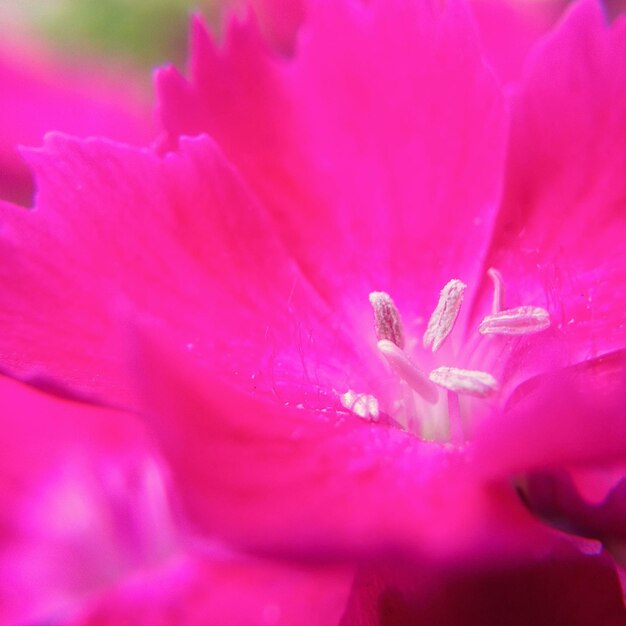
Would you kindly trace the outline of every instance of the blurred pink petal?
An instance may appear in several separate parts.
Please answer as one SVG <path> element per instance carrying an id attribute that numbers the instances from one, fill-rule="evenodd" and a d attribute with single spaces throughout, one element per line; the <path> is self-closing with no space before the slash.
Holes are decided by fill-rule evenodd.
<path id="1" fill-rule="evenodd" d="M 538 40 L 549 32 L 554 27 L 561 12 L 568 2 L 564 0 L 472 0 L 471 4 L 488 60 L 501 80 L 505 82 L 516 81 L 521 78 L 523 69 L 532 50 Z"/>
<path id="2" fill-rule="evenodd" d="M 160 464 L 151 452 L 146 435 L 132 416 L 53 398 L 0 376 L 0 392 L 4 409 L 0 421 L 5 435 L 0 456 L 0 497 L 2 504 L 0 516 L 0 623 L 30 623 L 65 609 L 135 573 L 159 566 L 178 551 L 178 543 Z"/>
<path id="3" fill-rule="evenodd" d="M 605 543 L 610 550 L 615 548 L 619 559 L 623 562 L 623 549 L 626 544 L 626 533 L 624 529 L 624 521 L 626 517 L 626 478 L 622 475 L 610 489 L 604 498 L 598 502 L 589 502 L 581 494 L 571 476 L 566 470 L 551 471 L 543 470 L 529 473 L 520 483 L 520 488 L 531 511 L 544 520 L 558 528 L 592 539 L 596 539 Z"/>
<path id="4" fill-rule="evenodd" d="M 127 142 L 139 144 L 148 143 L 152 138 L 151 115 L 146 104 L 139 95 L 137 86 L 133 92 L 131 75 L 111 79 L 111 71 L 99 66 L 91 67 L 89 71 L 64 64 L 50 54 L 22 44 L 4 41 L 0 49 L 0 166 L 0 197 L 24 204 L 31 204 L 33 191 L 32 174 L 18 152 L 17 145 L 40 145 L 45 133 L 52 130 L 64 131 L 82 137 L 101 135 Z"/>
<path id="5" fill-rule="evenodd" d="M 263 35 L 273 49 L 282 54 L 289 55 L 295 53 L 299 29 L 305 19 L 307 2 L 303 0 L 249 0 L 249 2 L 234 0 L 225 4 L 230 5 L 237 5 L 250 6 L 257 17 Z"/>
<path id="6" fill-rule="evenodd" d="M 235 626 L 337 626 L 344 611 L 352 580 L 352 572 L 338 568 L 298 567 L 236 557 L 215 557 L 189 557 L 143 579 L 132 581 L 86 604 L 75 616 L 57 622 L 65 626 L 152 626 L 156 624 L 170 625 L 201 626 L 209 624 Z"/>
<path id="7" fill-rule="evenodd" d="M 132 416 L 47 396 L 5 378 L 0 378 L 0 393 L 5 411 L 0 420 L 4 432 L 10 433 L 0 455 L 0 529 L 0 624 L 39 623 L 51 619 L 60 624 L 190 624 L 225 623 L 236 625 L 297 624 L 326 626 L 340 621 L 352 580 L 350 568 L 300 568 L 244 559 L 231 552 L 203 546 L 191 547 L 172 511 L 161 466 L 151 452 L 147 437 Z"/>

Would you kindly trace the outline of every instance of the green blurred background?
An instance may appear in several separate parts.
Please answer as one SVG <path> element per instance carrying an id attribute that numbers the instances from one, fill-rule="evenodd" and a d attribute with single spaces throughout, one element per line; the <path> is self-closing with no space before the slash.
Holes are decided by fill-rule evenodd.
<path id="1" fill-rule="evenodd" d="M 43 43 L 69 60 L 87 61 L 91 58 L 106 58 L 109 63 L 118 63 L 142 70 L 168 62 L 185 65 L 188 14 L 195 11 L 201 12 L 216 32 L 220 29 L 221 17 L 227 7 L 244 4 L 245 0 L 0 0 L 0 37 L 6 34 L 26 36 Z M 526 10 L 552 11 L 560 12 L 570 0 L 495 0 L 504 3 L 514 4 Z M 608 12 L 612 16 L 626 9 L 626 0 L 603 0 Z M 258 7 L 273 4 L 276 12 L 277 0 L 251 0 Z M 283 8 L 288 0 L 281 0 Z M 478 4 L 484 0 L 470 0 Z"/>
<path id="2" fill-rule="evenodd" d="M 186 28 L 189 12 L 200 9 L 211 23 L 217 24 L 221 8 L 219 0 L 94 0 L 0 0 L 0 30 L 23 33 L 52 45 L 59 52 L 70 58 L 81 56 L 103 56 L 146 67 L 150 67 L 168 60 L 181 63 L 185 52 Z"/>

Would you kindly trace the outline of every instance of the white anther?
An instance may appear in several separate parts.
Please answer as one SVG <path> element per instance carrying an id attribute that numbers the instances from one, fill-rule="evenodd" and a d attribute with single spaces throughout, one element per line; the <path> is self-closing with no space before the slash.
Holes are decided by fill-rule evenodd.
<path id="1" fill-rule="evenodd" d="M 369 294 L 369 300 L 372 306 L 374 314 L 376 336 L 378 340 L 388 340 L 400 348 L 404 348 L 404 339 L 402 325 L 399 313 L 391 297 L 385 292 L 373 292 Z"/>
<path id="2" fill-rule="evenodd" d="M 423 338 L 423 344 L 425 348 L 431 347 L 432 352 L 436 352 L 441 346 L 452 330 L 460 310 L 466 286 L 463 282 L 457 279 L 452 279 L 445 285 L 440 294 L 438 303 L 433 313 L 430 318 L 426 331 Z"/>
<path id="3" fill-rule="evenodd" d="M 479 333 L 484 334 L 519 335 L 536 333 L 547 329 L 551 323 L 548 311 L 540 307 L 528 306 L 521 306 L 516 308 L 505 310 L 485 317 L 479 325 Z"/>
<path id="4" fill-rule="evenodd" d="M 470 370 L 465 370 L 452 367 L 439 367 L 429 373 L 429 379 L 434 383 L 456 393 L 474 396 L 483 398 L 489 396 L 497 390 L 497 382 L 493 376 L 486 372 Z"/>
<path id="5" fill-rule="evenodd" d="M 343 407 L 351 411 L 357 416 L 367 420 L 376 422 L 379 418 L 379 405 L 377 399 L 373 395 L 361 393 L 357 393 L 352 390 L 349 390 L 340 396 L 340 401 Z"/>
<path id="6" fill-rule="evenodd" d="M 492 305 L 492 313 L 495 314 L 499 313 L 504 307 L 504 283 L 500 272 L 494 268 L 488 268 L 487 274 L 493 283 L 494 289 Z"/>
<path id="7" fill-rule="evenodd" d="M 377 346 L 379 350 L 385 357 L 393 371 L 403 380 L 422 398 L 427 402 L 434 405 L 438 399 L 438 393 L 437 389 L 428 379 L 412 362 L 406 354 L 396 345 L 391 341 L 382 339 L 378 342 Z"/>

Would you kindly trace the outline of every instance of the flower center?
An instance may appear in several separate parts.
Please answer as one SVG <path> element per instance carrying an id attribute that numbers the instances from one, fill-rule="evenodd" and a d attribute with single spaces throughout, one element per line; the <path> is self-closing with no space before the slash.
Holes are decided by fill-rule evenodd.
<path id="1" fill-rule="evenodd" d="M 391 296 L 384 291 L 370 293 L 369 298 L 373 311 L 378 350 L 398 384 L 397 398 L 390 407 L 381 408 L 379 400 L 373 395 L 350 390 L 340 395 L 341 404 L 360 418 L 379 422 L 380 415 L 384 413 L 402 428 L 423 439 L 457 443 L 465 441 L 464 426 L 468 416 L 463 414 L 460 398 L 467 396 L 487 400 L 498 393 L 498 380 L 488 371 L 459 368 L 449 363 L 442 364 L 428 373 L 415 363 L 405 348 L 405 338 L 401 316 Z M 510 336 L 531 334 L 546 330 L 550 325 L 550 317 L 545 309 L 535 306 L 521 306 L 504 310 L 504 284 L 499 272 L 491 267 L 487 273 L 495 286 L 491 313 L 483 318 L 478 327 L 479 335 L 501 335 Z M 434 353 L 438 352 L 454 329 L 463 301 L 466 285 L 458 279 L 452 279 L 443 288 L 423 336 L 422 347 Z"/>

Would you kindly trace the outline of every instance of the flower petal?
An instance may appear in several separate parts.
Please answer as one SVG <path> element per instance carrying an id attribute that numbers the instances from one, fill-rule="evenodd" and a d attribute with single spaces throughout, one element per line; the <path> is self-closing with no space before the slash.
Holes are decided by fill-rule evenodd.
<path id="1" fill-rule="evenodd" d="M 549 465 L 596 462 L 605 463 L 613 459 L 626 459 L 626 422 L 623 417 L 626 404 L 626 351 L 622 350 L 560 370 L 537 376 L 523 383 L 513 392 L 502 413 L 494 413 L 479 425 L 475 437 L 476 453 L 484 470 L 501 475 Z"/>
<path id="2" fill-rule="evenodd" d="M 95 394 L 109 403 L 132 404 L 134 400 L 125 376 L 126 334 L 118 328 L 129 310 L 140 310 L 180 335 L 178 341 L 197 356 L 207 370 L 249 377 L 263 369 L 282 370 L 276 377 L 306 379 L 309 365 L 321 380 L 324 368 L 335 373 L 347 363 L 360 363 L 338 321 L 308 284 L 281 245 L 268 219 L 214 144 L 206 137 L 181 142 L 181 151 L 161 159 L 150 152 L 100 140 L 83 141 L 52 135 L 43 150 L 26 155 L 37 174 L 39 190 L 35 211 L 2 205 L 0 318 L 4 331 L 0 339 L 1 362 L 21 378 L 42 374 L 80 393 Z M 301 353 L 306 349 L 310 357 L 306 362 Z"/>
<path id="3" fill-rule="evenodd" d="M 294 59 L 277 61 L 267 54 L 253 22 L 234 23 L 223 50 L 218 50 L 199 22 L 194 23 L 191 77 L 188 82 L 170 67 L 158 75 L 160 109 L 171 148 L 180 135 L 208 131 L 219 143 L 273 215 L 284 240 L 313 284 L 331 304 L 357 317 L 370 292 L 382 289 L 401 300 L 399 307 L 428 308 L 443 284 L 455 276 L 472 285 L 491 229 L 499 192 L 506 126 L 503 100 L 491 72 L 483 65 L 476 36 L 460 3 L 378 1 L 367 3 L 343 1 L 311 4 Z"/>
<path id="4" fill-rule="evenodd" d="M 515 0 L 472 0 L 471 5 L 488 59 L 501 79 L 506 82 L 519 80 L 522 75 L 522 71 L 528 56 L 536 42 L 554 25 L 562 8 L 560 0 L 549 0 L 541 2 L 519 2 Z"/>
<path id="5" fill-rule="evenodd" d="M 607 557 L 586 557 L 574 554 L 550 555 L 527 565 L 505 566 L 489 571 L 464 571 L 462 567 L 448 572 L 435 568 L 409 570 L 395 565 L 386 569 L 364 567 L 357 576 L 348 608 L 341 626 L 369 626 L 374 623 L 395 626 L 498 626 L 552 626 L 558 622 L 571 626 L 585 626 L 596 623 L 608 626 L 624 624 L 625 614 L 619 582 Z"/>
<path id="6" fill-rule="evenodd" d="M 406 556 L 427 552 L 439 557 L 479 548 L 483 558 L 515 549 L 520 538 L 536 531 L 511 489 L 487 491 L 474 480 L 475 468 L 468 464 L 464 452 L 441 444 L 423 442 L 391 425 L 367 422 L 345 411 L 309 408 L 249 394 L 205 376 L 185 355 L 173 349 L 161 334 L 157 337 L 143 329 L 136 374 L 143 387 L 151 421 L 158 436 L 186 510 L 196 529 L 209 535 L 215 534 L 248 548 L 318 558 L 333 558 L 358 553 L 373 554 L 401 549 Z"/>
<path id="7" fill-rule="evenodd" d="M 507 306 L 528 305 L 547 306 L 554 326 L 568 342 L 574 362 L 623 347 L 626 341 L 626 216 L 624 208 L 626 156 L 623 145 L 626 140 L 626 68 L 622 62 L 626 52 L 626 20 L 619 20 L 611 27 L 605 25 L 599 1 L 581 0 L 575 4 L 558 29 L 538 48 L 519 91 L 512 99 L 513 123 L 504 202 L 488 263 L 502 272 L 511 299 Z"/>
<path id="8" fill-rule="evenodd" d="M 80 136 L 103 135 L 112 139 L 144 144 L 152 138 L 152 127 L 146 106 L 127 86 L 133 82 L 130 76 L 111 81 L 102 67 L 91 67 L 89 76 L 54 60 L 50 52 L 35 51 L 16 44 L 8 45 L 5 39 L 0 46 L 0 152 L 0 197 L 29 205 L 33 194 L 32 176 L 16 149 L 18 145 L 39 145 L 45 133 L 50 130 L 64 131 Z"/>
<path id="9" fill-rule="evenodd" d="M 235 626 L 330 626 L 339 624 L 350 588 L 352 576 L 349 570 L 312 567 L 307 568 L 241 558 L 209 557 L 190 557 L 162 571 L 129 583 L 89 603 L 77 616 L 57 622 L 63 626 L 82 626 L 178 624 L 189 626 L 203 626 L 209 624 Z"/>
<path id="10" fill-rule="evenodd" d="M 160 564 L 179 549 L 161 464 L 156 459 L 142 427 L 131 415 L 61 400 L 41 393 L 0 376 L 0 393 L 3 409 L 0 420 L 3 435 L 0 446 L 0 620 L 3 624 L 36 623 L 137 572 Z"/>
<path id="11" fill-rule="evenodd" d="M 585 537 L 601 541 L 610 552 L 613 547 L 619 551 L 617 556 L 621 557 L 623 566 L 623 548 L 626 544 L 626 478 L 622 477 L 600 503 L 590 503 L 582 497 L 569 472 L 562 469 L 530 472 L 520 481 L 520 489 L 526 504 L 535 515 L 559 529 Z"/>

